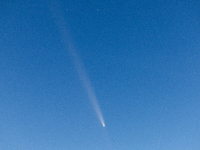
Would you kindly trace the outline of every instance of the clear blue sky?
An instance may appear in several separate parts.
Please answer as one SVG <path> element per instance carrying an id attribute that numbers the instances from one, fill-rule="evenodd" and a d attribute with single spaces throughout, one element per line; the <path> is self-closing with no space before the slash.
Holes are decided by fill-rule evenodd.
<path id="1" fill-rule="evenodd" d="M 92 1 L 68 0 L 56 1 L 38 0 L 30 1 L 0 1 L 0 150 L 7 150 L 199 150 L 200 128 L 200 2 L 187 0 L 177 1 L 118 0 Z M 89 99 L 83 81 L 70 53 L 70 44 L 78 54 L 87 74 L 97 98 L 106 125 L 105 129 L 101 124 Z"/>

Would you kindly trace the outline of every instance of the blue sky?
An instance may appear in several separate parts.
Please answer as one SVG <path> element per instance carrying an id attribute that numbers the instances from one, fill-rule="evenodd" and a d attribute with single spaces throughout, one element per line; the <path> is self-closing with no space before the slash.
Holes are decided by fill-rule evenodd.
<path id="1" fill-rule="evenodd" d="M 200 1 L 146 1 L 142 0 L 122 1 L 81 1 L 77 0 L 69 1 L 33 1 L 14 1 L 0 2 L 0 99 L 0 150 L 42 150 L 46 149 L 51 150 L 147 150 L 198 150 L 200 146 L 200 64 Z M 91 83 L 90 88 L 94 90 L 106 127 L 104 128 L 99 120 L 87 91 L 88 82 L 81 76 L 85 73 Z M 84 70 L 81 74 L 76 65 L 76 59 L 72 56 L 71 52 L 76 52 L 80 57 L 78 63 Z"/>

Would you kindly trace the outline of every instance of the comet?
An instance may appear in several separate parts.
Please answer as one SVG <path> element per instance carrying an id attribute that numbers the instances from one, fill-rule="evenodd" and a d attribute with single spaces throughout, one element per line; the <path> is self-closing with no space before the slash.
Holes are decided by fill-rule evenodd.
<path id="1" fill-rule="evenodd" d="M 61 11 L 54 6 L 56 5 L 51 5 L 50 8 L 53 13 L 55 21 L 56 22 L 62 38 L 62 40 L 66 48 L 71 56 L 73 62 L 77 71 L 82 84 L 92 105 L 96 114 L 100 121 L 100 122 L 104 128 L 105 127 L 105 123 L 103 117 L 98 101 L 96 94 L 90 80 L 88 76 L 85 68 L 84 65 L 81 60 L 80 57 L 77 52 L 76 48 L 73 43 L 71 37 L 69 33 L 69 30 L 67 30 L 67 25 L 65 20 L 63 16 Z"/>

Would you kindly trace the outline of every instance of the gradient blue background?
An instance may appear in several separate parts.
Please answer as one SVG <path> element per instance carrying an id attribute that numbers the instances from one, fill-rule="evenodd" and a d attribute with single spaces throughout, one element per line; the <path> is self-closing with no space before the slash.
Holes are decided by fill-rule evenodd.
<path id="1" fill-rule="evenodd" d="M 187 0 L 177 1 L 163 1 L 127 0 L 83 1 L 75 0 L 51 2 L 38 0 L 30 1 L 0 1 L 0 150 L 112 150 L 199 150 L 200 146 L 200 44 L 200 2 Z M 67 49 L 54 15 L 57 11 L 63 17 L 66 24 L 65 28 L 69 31 L 73 43 L 81 57 L 96 93 L 105 120 L 106 128 L 102 127 L 89 101 Z"/>

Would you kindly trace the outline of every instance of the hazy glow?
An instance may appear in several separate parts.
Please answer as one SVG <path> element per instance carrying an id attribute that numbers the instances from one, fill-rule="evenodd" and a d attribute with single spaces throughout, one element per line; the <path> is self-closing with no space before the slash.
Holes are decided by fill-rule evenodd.
<path id="1" fill-rule="evenodd" d="M 63 14 L 54 6 L 52 6 L 50 7 L 54 15 L 54 17 L 56 21 L 60 31 L 62 38 L 63 41 L 71 56 L 77 70 L 80 78 L 85 89 L 89 99 L 92 104 L 93 107 L 103 127 L 105 127 L 105 124 L 102 113 L 101 112 L 96 95 L 89 79 L 85 70 L 83 63 L 81 63 L 81 60 L 76 51 L 76 49 L 73 44 L 72 39 L 71 41 L 70 35 L 67 29 L 65 21 L 61 14 Z"/>

